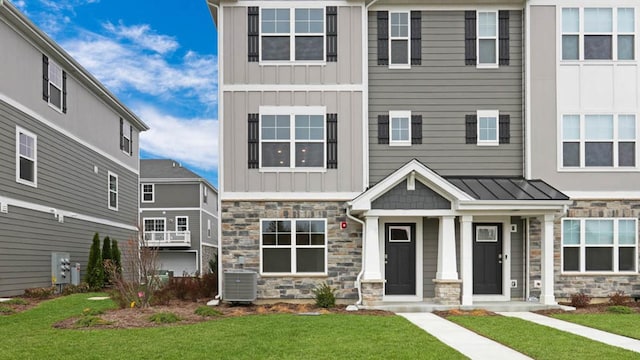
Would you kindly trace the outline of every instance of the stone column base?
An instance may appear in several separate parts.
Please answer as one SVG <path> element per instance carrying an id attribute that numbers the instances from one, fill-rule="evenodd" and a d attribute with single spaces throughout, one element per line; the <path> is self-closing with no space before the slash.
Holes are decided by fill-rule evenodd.
<path id="1" fill-rule="evenodd" d="M 383 298 L 384 280 L 361 280 L 362 297 L 363 305 L 375 305 L 381 303 Z"/>
<path id="2" fill-rule="evenodd" d="M 460 305 L 461 288 L 462 280 L 446 280 L 434 279 L 433 281 L 435 285 L 435 296 L 434 300 L 437 304 L 448 305 Z"/>

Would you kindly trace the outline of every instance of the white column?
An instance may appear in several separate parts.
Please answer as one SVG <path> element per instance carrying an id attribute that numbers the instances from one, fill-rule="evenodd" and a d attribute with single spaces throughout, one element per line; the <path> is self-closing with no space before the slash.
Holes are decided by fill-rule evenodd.
<path id="1" fill-rule="evenodd" d="M 554 215 L 545 215 L 542 219 L 541 234 L 541 278 L 542 286 L 540 300 L 541 303 L 547 305 L 555 305 L 556 303 L 554 293 Z"/>
<path id="2" fill-rule="evenodd" d="M 364 258 L 365 270 L 363 276 L 363 280 L 382 280 L 380 250 L 378 217 L 366 216 L 366 232 L 365 241 L 366 241 Z"/>
<path id="3" fill-rule="evenodd" d="M 436 280 L 458 280 L 455 241 L 455 233 L 454 216 L 442 216 L 439 220 L 438 254 Z"/>
<path id="4" fill-rule="evenodd" d="M 462 294 L 462 301 L 461 305 L 472 305 L 473 301 L 473 241 L 472 226 L 473 216 L 461 216 L 460 219 L 461 224 L 460 229 L 461 254 L 460 258 L 461 264 L 461 274 L 462 286 L 461 290 Z"/>

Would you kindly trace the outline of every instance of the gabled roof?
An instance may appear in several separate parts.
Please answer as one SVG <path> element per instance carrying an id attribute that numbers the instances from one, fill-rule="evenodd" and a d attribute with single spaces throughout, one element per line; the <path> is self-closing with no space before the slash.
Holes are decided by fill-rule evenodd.
<path id="1" fill-rule="evenodd" d="M 177 182 L 181 181 L 202 182 L 206 183 L 208 186 L 217 191 L 215 187 L 208 182 L 207 180 L 185 167 L 177 161 L 170 159 L 140 159 L 140 181 L 157 182 Z"/>

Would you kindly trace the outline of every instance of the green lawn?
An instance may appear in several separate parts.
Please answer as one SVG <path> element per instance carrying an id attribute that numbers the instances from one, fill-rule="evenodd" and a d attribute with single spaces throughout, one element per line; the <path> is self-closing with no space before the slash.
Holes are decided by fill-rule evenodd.
<path id="1" fill-rule="evenodd" d="M 557 314 L 552 316 L 558 319 L 567 321 L 594 328 L 613 333 L 637 339 L 640 339 L 640 314 Z"/>
<path id="2" fill-rule="evenodd" d="M 484 336 L 506 345 L 535 359 L 551 359 L 558 360 L 565 359 L 569 360 L 578 359 L 638 359 L 638 353 L 611 346 L 582 337 L 515 318 L 496 316 L 475 317 L 471 316 L 452 316 L 447 318 Z"/>
<path id="3" fill-rule="evenodd" d="M 138 329 L 88 330 L 64 330 L 52 328 L 52 324 L 67 317 L 80 315 L 85 308 L 107 308 L 115 306 L 111 301 L 88 301 L 88 297 L 104 294 L 78 294 L 45 302 L 38 307 L 22 313 L 0 317 L 0 359 L 250 359 L 463 359 L 462 355 L 398 316 L 384 317 L 360 315 L 332 315 L 310 316 L 286 315 L 258 315 L 220 319 L 193 325 Z"/>

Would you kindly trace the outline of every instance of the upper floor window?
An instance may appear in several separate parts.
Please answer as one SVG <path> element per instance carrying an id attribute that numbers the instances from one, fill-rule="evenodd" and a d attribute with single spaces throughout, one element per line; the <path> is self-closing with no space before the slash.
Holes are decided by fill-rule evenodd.
<path id="1" fill-rule="evenodd" d="M 206 204 L 208 203 L 208 188 L 205 186 L 203 186 L 203 203 Z"/>
<path id="2" fill-rule="evenodd" d="M 154 192 L 155 188 L 154 184 L 142 184 L 142 200 L 140 200 L 144 203 L 150 203 L 154 202 Z"/>
<path id="3" fill-rule="evenodd" d="M 567 168 L 592 168 L 596 167 L 613 168 L 636 168 L 637 134 L 636 115 L 628 114 L 613 115 L 609 114 L 600 114 L 598 115 L 563 115 L 562 120 L 562 129 L 561 133 L 562 145 L 562 167 Z"/>
<path id="4" fill-rule="evenodd" d="M 377 55 L 378 65 L 388 65 L 390 69 L 408 69 L 413 65 L 421 65 L 422 49 L 421 41 L 422 25 L 422 15 L 421 11 L 378 11 L 377 14 Z"/>
<path id="5" fill-rule="evenodd" d="M 262 8 L 261 13 L 261 45 L 262 61 L 323 61 L 325 57 L 325 47 L 324 8 L 319 8 Z"/>
<path id="6" fill-rule="evenodd" d="M 510 10 L 488 11 L 469 10 L 464 12 L 465 30 L 465 65 L 475 66 L 480 69 L 495 69 L 502 65 L 510 65 Z"/>
<path id="7" fill-rule="evenodd" d="M 43 55 L 43 67 L 42 71 L 43 75 L 42 88 L 43 86 L 43 100 L 47 101 L 51 106 L 65 113 L 67 112 L 66 97 L 67 90 L 66 89 L 66 72 L 64 72 L 60 66 L 51 60 L 45 55 Z"/>
<path id="8" fill-rule="evenodd" d="M 405 67 L 410 67 L 410 37 L 409 12 L 390 12 L 389 31 L 390 35 L 389 39 L 390 45 L 389 47 L 390 51 L 390 67 L 405 65 Z"/>
<path id="9" fill-rule="evenodd" d="M 635 8 L 562 8 L 562 60 L 635 60 Z"/>
<path id="10" fill-rule="evenodd" d="M 37 137 L 36 135 L 16 126 L 16 182 L 37 187 Z"/>
<path id="11" fill-rule="evenodd" d="M 183 232 L 189 231 L 188 230 L 188 217 L 186 216 L 176 216 L 175 220 L 176 222 L 176 231 Z"/>
<path id="12" fill-rule="evenodd" d="M 118 190 L 119 192 L 118 183 L 118 177 L 115 173 L 108 172 L 108 208 L 112 210 L 118 210 Z"/>
<path id="13" fill-rule="evenodd" d="M 482 12 L 478 11 L 477 31 L 478 35 L 477 40 L 478 55 L 477 62 L 478 66 L 498 66 L 498 11 Z"/>
<path id="14" fill-rule="evenodd" d="M 389 144 L 391 145 L 406 146 L 410 146 L 412 142 L 411 127 L 411 111 L 389 111 L 389 128 L 390 135 Z"/>
<path id="15" fill-rule="evenodd" d="M 133 129 L 130 123 L 120 118 L 120 149 L 127 154 L 131 156 L 133 153 L 133 144 L 132 140 L 133 136 Z"/>
<path id="16" fill-rule="evenodd" d="M 305 273 L 326 273 L 326 219 L 302 219 L 288 220 L 282 219 L 280 220 L 261 220 L 261 272 L 266 273 L 288 273 L 292 274 Z"/>

